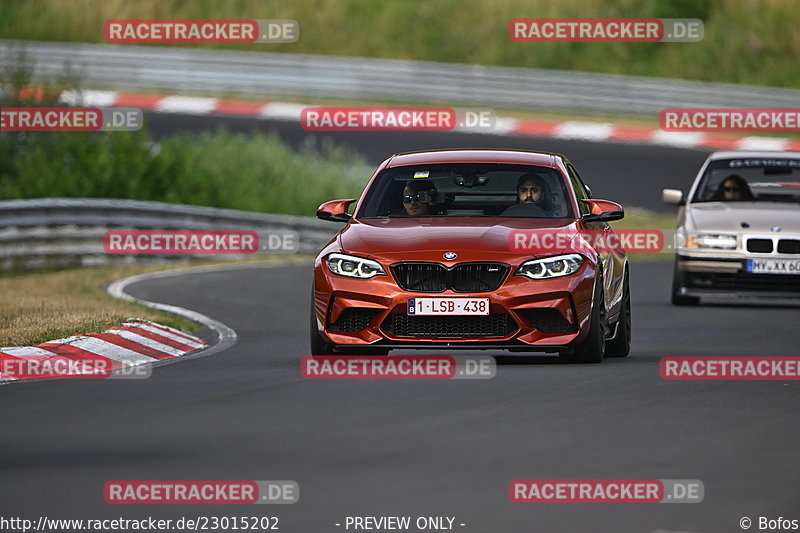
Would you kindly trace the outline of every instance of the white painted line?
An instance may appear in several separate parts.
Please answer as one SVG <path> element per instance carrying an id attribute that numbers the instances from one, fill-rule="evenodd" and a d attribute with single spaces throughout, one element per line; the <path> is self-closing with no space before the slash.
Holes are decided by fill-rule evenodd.
<path id="1" fill-rule="evenodd" d="M 75 335 L 77 336 L 72 336 L 60 339 L 52 340 L 47 342 L 46 344 L 71 344 L 76 341 L 82 338 L 84 336 L 82 335 Z"/>
<path id="2" fill-rule="evenodd" d="M 742 138 L 738 146 L 738 150 L 773 150 L 780 151 L 787 150 L 789 145 L 790 140 L 783 138 L 776 138 L 766 137 L 750 136 Z"/>
<path id="3" fill-rule="evenodd" d="M 199 272 L 213 272 L 221 270 L 233 270 L 243 268 L 263 267 L 268 268 L 272 265 L 225 265 L 221 266 L 213 265 L 214 266 L 195 267 L 183 269 L 176 269 L 146 274 L 135 275 L 112 282 L 105 291 L 113 297 L 142 304 L 148 307 L 171 313 L 188 319 L 192 321 L 203 325 L 216 333 L 218 338 L 215 344 L 191 355 L 192 358 L 203 357 L 225 350 L 235 345 L 238 339 L 236 331 L 220 322 L 198 312 L 177 306 L 143 300 L 134 297 L 125 292 L 128 285 L 145 280 L 179 276 Z M 154 365 L 169 364 L 183 360 L 183 358 L 173 358 L 154 363 Z"/>
<path id="4" fill-rule="evenodd" d="M 222 323 L 195 311 L 176 306 L 138 299 L 126 293 L 125 288 L 130 284 L 150 279 L 173 277 L 199 272 L 209 272 L 257 268 L 271 268 L 280 265 L 276 264 L 262 265 L 245 264 L 243 265 L 220 265 L 176 269 L 127 277 L 111 283 L 106 290 L 113 297 L 142 304 L 148 307 L 178 315 L 200 324 L 215 332 L 217 336 L 216 342 L 211 346 L 189 354 L 193 358 L 209 356 L 232 347 L 237 341 L 236 331 Z M 181 361 L 184 357 L 176 357 L 158 360 L 93 337 L 83 336 L 73 336 L 56 341 L 48 341 L 54 344 L 68 344 L 96 355 L 130 366 L 147 364 L 148 368 L 170 364 Z M 34 347 L 12 347 L 0 349 L 7 353 L 12 349 L 14 354 L 24 355 L 31 354 L 32 357 L 58 357 L 58 355 L 43 349 Z M 0 375 L 0 385 L 10 385 L 14 383 L 33 382 L 42 380 L 20 380 L 7 375 Z M 141 321 L 171 330 L 176 334 L 197 338 L 175 329 L 148 321 Z M 130 323 L 143 327 L 139 319 L 130 319 Z M 117 330 L 110 330 L 105 333 L 115 333 L 124 338 Z M 160 334 L 165 333 L 157 328 Z M 133 335 L 137 334 L 130 332 L 125 332 Z"/>
<path id="5" fill-rule="evenodd" d="M 309 106 L 301 104 L 295 104 L 275 102 L 264 105 L 258 113 L 258 115 L 264 118 L 268 118 L 278 120 L 282 120 L 299 121 L 301 117 L 301 111 Z"/>
<path id="6" fill-rule="evenodd" d="M 168 328 L 172 331 L 165 331 L 161 328 L 166 326 L 155 327 L 146 322 L 125 322 L 122 326 L 139 328 L 162 336 L 181 343 L 196 349 L 206 346 L 205 342 L 198 338 L 187 334 L 174 334 L 172 328 Z"/>
<path id="7" fill-rule="evenodd" d="M 610 123 L 598 123 L 574 121 L 565 121 L 555 127 L 554 133 L 554 137 L 566 139 L 579 139 L 597 141 L 607 140 L 611 135 L 614 125 Z"/>
<path id="8" fill-rule="evenodd" d="M 95 354 L 129 366 L 153 362 L 155 359 L 108 342 L 92 337 L 81 337 L 76 341 L 70 344 L 76 347 L 91 352 Z"/>
<path id="9" fill-rule="evenodd" d="M 107 332 L 131 341 L 177 357 L 182 355 L 187 352 L 182 350 L 166 345 L 152 339 L 145 337 L 134 332 L 123 330 L 111 330 Z"/>
<path id="10" fill-rule="evenodd" d="M 0 352 L 27 360 L 49 360 L 57 355 L 46 350 L 35 347 L 9 347 L 7 348 L 0 348 Z M 18 381 L 17 377 L 0 372 L 0 381 Z"/>
<path id="11" fill-rule="evenodd" d="M 83 91 L 68 90 L 62 92 L 59 98 L 59 101 L 66 104 L 76 106 L 81 105 L 91 107 L 106 107 L 113 106 L 117 99 L 118 93 L 114 91 L 85 90 Z"/>
<path id="12" fill-rule="evenodd" d="M 169 96 L 160 100 L 155 107 L 155 110 L 159 112 L 172 113 L 199 114 L 208 114 L 214 111 L 218 102 L 217 98 L 179 96 Z"/>
<path id="13" fill-rule="evenodd" d="M 704 134 L 700 132 L 666 132 L 661 130 L 657 130 L 651 139 L 651 143 L 680 147 L 696 147 L 701 143 L 704 137 Z"/>
<path id="14" fill-rule="evenodd" d="M 494 132 L 498 135 L 510 135 L 517 127 L 519 121 L 515 118 L 505 117 L 497 117 Z"/>
<path id="15" fill-rule="evenodd" d="M 518 121 L 513 118 L 501 118 L 497 117 L 493 128 L 489 128 L 478 126 L 466 127 L 468 126 L 458 126 L 452 130 L 462 133 L 470 133 L 496 135 L 505 136 L 511 134 L 516 126 Z"/>
<path id="16" fill-rule="evenodd" d="M 10 347 L 6 348 L 0 348 L 0 352 L 17 357 L 26 358 L 31 358 L 54 357 L 57 355 L 42 348 L 33 347 Z"/>

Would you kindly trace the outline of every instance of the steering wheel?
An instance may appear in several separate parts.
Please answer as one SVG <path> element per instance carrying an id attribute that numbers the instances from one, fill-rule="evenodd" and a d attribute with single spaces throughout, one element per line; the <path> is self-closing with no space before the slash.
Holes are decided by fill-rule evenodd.
<path id="1" fill-rule="evenodd" d="M 500 215 L 502 217 L 520 217 L 543 218 L 550 218 L 547 212 L 539 206 L 534 204 L 529 204 L 522 203 L 518 204 L 515 204 L 505 209 Z"/>

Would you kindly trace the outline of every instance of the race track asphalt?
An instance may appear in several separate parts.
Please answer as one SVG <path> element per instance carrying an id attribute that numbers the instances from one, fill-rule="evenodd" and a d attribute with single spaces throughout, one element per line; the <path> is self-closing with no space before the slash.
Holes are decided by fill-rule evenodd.
<path id="1" fill-rule="evenodd" d="M 797 382 L 664 382 L 658 375 L 658 360 L 665 355 L 709 355 L 798 356 L 799 308 L 711 306 L 679 309 L 668 304 L 671 262 L 633 262 L 632 273 L 634 337 L 631 357 L 595 365 L 560 365 L 545 357 L 503 357 L 495 379 L 440 381 L 330 381 L 302 379 L 298 361 L 306 354 L 311 265 L 213 271 L 139 282 L 128 289 L 136 297 L 188 307 L 221 321 L 238 332 L 238 343 L 226 351 L 157 368 L 149 380 L 33 382 L 0 387 L 0 517 L 118 518 L 278 515 L 282 533 L 334 532 L 347 515 L 455 516 L 458 531 L 482 533 L 676 531 L 702 533 L 739 531 L 740 517 L 800 518 L 797 484 L 800 435 Z M 670 213 L 675 210 L 660 203 L 660 188 L 670 186 L 688 188 L 706 152 L 665 147 L 451 133 L 355 133 L 311 135 L 292 123 L 238 118 L 148 114 L 148 127 L 157 138 L 218 128 L 275 133 L 295 147 L 309 136 L 348 145 L 374 164 L 393 152 L 444 147 L 505 147 L 559 151 L 570 157 L 598 197 Z M 113 479 L 234 479 L 297 480 L 301 499 L 294 505 L 254 506 L 116 506 L 103 503 L 102 484 Z M 705 484 L 705 500 L 696 504 L 511 504 L 506 491 L 511 480 L 521 478 L 699 479 Z"/>
<path id="2" fill-rule="evenodd" d="M 223 353 L 157 368 L 147 380 L 38 382 L 0 387 L 2 439 L 0 497 L 2 515 L 61 518 L 278 515 L 282 532 L 337 532 L 346 515 L 456 516 L 457 530 L 478 532 L 561 531 L 567 532 L 736 531 L 741 516 L 791 517 L 797 513 L 797 464 L 800 453 L 797 384 L 789 382 L 665 382 L 658 375 L 658 359 L 667 355 L 798 355 L 796 326 L 800 313 L 797 308 L 705 306 L 679 309 L 668 304 L 669 262 L 640 262 L 632 265 L 634 336 L 632 356 L 595 365 L 562 365 L 540 357 L 504 358 L 494 379 L 445 381 L 331 381 L 302 379 L 298 360 L 307 353 L 307 318 L 311 265 L 214 271 L 139 282 L 128 289 L 136 297 L 188 307 L 221 321 L 238 331 L 238 343 Z M 113 506 L 102 503 L 102 483 L 116 479 L 287 479 L 299 482 L 301 495 L 298 504 L 267 506 Z M 511 504 L 506 496 L 509 481 L 520 478 L 700 479 L 705 485 L 705 500 L 698 504 Z"/>

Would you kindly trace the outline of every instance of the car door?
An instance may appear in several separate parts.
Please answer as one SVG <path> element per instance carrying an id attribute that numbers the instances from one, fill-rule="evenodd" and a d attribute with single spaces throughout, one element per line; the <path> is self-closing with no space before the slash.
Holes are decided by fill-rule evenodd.
<path id="1" fill-rule="evenodd" d="M 601 249 L 598 253 L 603 274 L 604 292 L 606 300 L 606 308 L 611 319 L 619 310 L 622 299 L 625 258 L 624 254 L 606 249 Z M 574 166 L 570 162 L 565 162 L 572 186 L 578 200 L 581 216 L 589 214 L 590 208 L 583 200 L 591 198 L 586 187 Z M 581 222 L 580 225 L 585 229 L 603 233 L 603 242 L 611 242 L 608 237 L 613 231 L 608 222 Z"/>

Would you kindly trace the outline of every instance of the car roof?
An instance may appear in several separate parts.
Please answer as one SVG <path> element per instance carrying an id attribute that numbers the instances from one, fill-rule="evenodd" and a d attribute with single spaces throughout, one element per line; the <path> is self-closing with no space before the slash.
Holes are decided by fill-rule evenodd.
<path id="1" fill-rule="evenodd" d="M 395 155 L 388 161 L 387 168 L 411 165 L 462 162 L 524 164 L 557 167 L 556 158 L 564 159 L 563 155 L 548 152 L 517 150 L 493 149 L 450 149 L 446 150 L 436 150 L 408 152 Z"/>
<path id="2" fill-rule="evenodd" d="M 719 152 L 715 152 L 709 155 L 709 160 L 731 159 L 750 158 L 765 158 L 776 157 L 796 159 L 800 159 L 800 152 L 784 151 L 723 151 Z"/>

